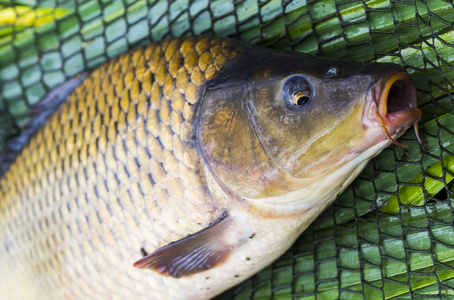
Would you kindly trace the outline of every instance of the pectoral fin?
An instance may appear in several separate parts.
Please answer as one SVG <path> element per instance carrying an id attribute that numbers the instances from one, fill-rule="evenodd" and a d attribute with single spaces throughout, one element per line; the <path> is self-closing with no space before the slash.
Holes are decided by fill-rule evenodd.
<path id="1" fill-rule="evenodd" d="M 164 275 L 178 278 L 190 275 L 210 269 L 224 262 L 230 254 L 234 246 L 228 242 L 225 233 L 233 222 L 230 216 L 225 213 L 208 227 L 199 232 L 160 248 L 135 263 L 134 266 L 138 268 L 146 268 L 154 270 Z"/>

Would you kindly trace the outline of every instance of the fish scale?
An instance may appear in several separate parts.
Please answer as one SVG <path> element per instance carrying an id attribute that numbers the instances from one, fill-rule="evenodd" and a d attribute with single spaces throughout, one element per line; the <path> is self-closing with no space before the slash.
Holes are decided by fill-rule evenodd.
<path id="1" fill-rule="evenodd" d="M 143 271 L 130 267 L 139 256 L 141 247 L 151 251 L 205 227 L 219 216 L 200 174 L 201 162 L 194 149 L 188 146 L 194 131 L 194 111 L 201 85 L 216 74 L 237 52 L 226 39 L 186 38 L 153 44 L 123 55 L 93 71 L 37 133 L 19 155 L 0 183 L 0 240 L 6 242 L 0 249 L 0 268 L 9 271 L 0 276 L 0 295 L 7 295 L 11 299 L 107 298 L 148 297 L 151 289 L 167 293 L 167 287 L 161 282 L 150 283 Z M 101 272 L 111 274 L 105 277 L 95 276 Z"/>

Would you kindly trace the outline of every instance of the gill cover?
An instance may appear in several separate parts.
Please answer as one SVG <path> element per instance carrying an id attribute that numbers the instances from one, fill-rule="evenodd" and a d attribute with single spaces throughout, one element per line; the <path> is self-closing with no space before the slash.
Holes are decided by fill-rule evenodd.
<path id="1" fill-rule="evenodd" d="M 251 113 L 247 103 L 249 87 L 241 81 L 231 84 L 225 84 L 208 89 L 205 93 L 200 110 L 198 128 L 198 132 L 201 151 L 209 168 L 219 185 L 226 190 L 233 191 L 240 196 L 254 196 L 264 193 L 267 186 L 264 178 L 274 167 L 271 160 L 263 148 L 250 121 L 249 114 Z"/>

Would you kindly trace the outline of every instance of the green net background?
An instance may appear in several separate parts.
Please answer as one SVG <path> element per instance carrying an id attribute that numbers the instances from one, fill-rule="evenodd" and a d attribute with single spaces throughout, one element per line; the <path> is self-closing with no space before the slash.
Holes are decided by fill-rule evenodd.
<path id="1" fill-rule="evenodd" d="M 330 57 L 361 61 L 393 62 L 404 66 L 414 79 L 418 92 L 418 103 L 424 114 L 420 123 L 423 140 L 428 144 L 426 149 L 417 143 L 413 132 L 408 132 L 399 140 L 410 147 L 408 156 L 393 145 L 377 157 L 329 209 L 322 214 L 287 253 L 276 262 L 252 278 L 221 295 L 220 299 L 366 299 L 389 298 L 409 299 L 432 298 L 454 299 L 454 196 L 453 192 L 454 158 L 454 8 L 452 0 L 417 1 L 311 0 L 283 1 L 274 0 L 158 1 L 0 1 L 0 146 L 19 133 L 32 117 L 29 109 L 50 90 L 81 71 L 91 69 L 123 52 L 149 42 L 184 35 L 208 35 L 229 36 L 270 47 L 303 51 Z"/>

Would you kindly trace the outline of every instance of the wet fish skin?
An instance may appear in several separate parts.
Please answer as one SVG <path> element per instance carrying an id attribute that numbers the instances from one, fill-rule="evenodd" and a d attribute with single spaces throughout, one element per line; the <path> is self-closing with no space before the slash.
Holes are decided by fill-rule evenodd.
<path id="1" fill-rule="evenodd" d="M 390 143 L 385 139 L 378 141 L 345 160 L 328 173 L 328 185 L 310 163 L 317 162 L 327 143 L 305 145 L 312 135 L 322 129 L 349 153 L 378 131 L 378 127 L 351 134 L 361 123 L 366 95 L 372 82 L 401 70 L 397 67 L 331 62 L 311 57 L 255 48 L 227 39 L 192 37 L 155 43 L 123 55 L 93 71 L 32 138 L 0 181 L 0 251 L 0 287 L 0 295 L 7 295 L 11 299 L 115 298 L 122 299 L 198 299 L 209 298 L 238 283 L 269 264 L 285 251 L 299 235 L 353 179 L 371 158 Z M 356 76 L 356 84 L 349 84 L 350 93 L 337 93 L 342 101 L 337 102 L 321 97 L 322 103 L 307 110 L 292 110 L 282 104 L 280 91 L 288 78 L 304 71 L 317 94 L 328 95 L 344 88 L 347 81 Z M 222 259 L 197 272 L 189 267 L 176 267 L 169 257 L 175 252 L 167 251 L 167 246 L 187 258 L 181 243 L 195 249 L 204 245 L 218 249 Z M 154 261 L 149 267 L 153 270 L 133 268 L 132 263 L 141 258 L 142 247 L 152 256 L 161 251 L 166 260 L 160 266 Z M 313 148 L 304 160 L 291 154 L 302 146 Z M 317 111 L 323 115 L 318 124 L 312 124 Z M 331 126 L 339 119 L 345 120 L 343 127 Z M 346 152 L 339 151 L 332 154 L 337 158 Z M 333 64 L 339 72 L 333 77 Z"/>

